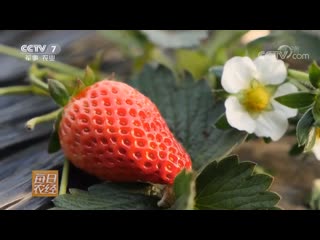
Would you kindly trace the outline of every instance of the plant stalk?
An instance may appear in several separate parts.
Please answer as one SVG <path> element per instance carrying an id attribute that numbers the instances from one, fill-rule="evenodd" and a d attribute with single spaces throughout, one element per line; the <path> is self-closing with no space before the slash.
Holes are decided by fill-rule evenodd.
<path id="1" fill-rule="evenodd" d="M 33 93 L 33 89 L 32 86 L 12 86 L 10 87 L 6 87 L 0 88 L 0 95 L 17 94 L 28 94 Z"/>
<path id="2" fill-rule="evenodd" d="M 56 110 L 47 114 L 30 119 L 26 124 L 26 128 L 29 130 L 33 130 L 36 125 L 41 123 L 50 121 L 56 119 L 61 110 L 62 109 L 57 109 L 59 110 Z"/>
<path id="3" fill-rule="evenodd" d="M 309 74 L 304 72 L 292 69 L 288 69 L 288 76 L 295 79 L 300 80 L 309 81 Z"/>
<path id="4" fill-rule="evenodd" d="M 68 181 L 69 173 L 69 164 L 70 166 L 68 159 L 65 158 L 64 161 L 63 169 L 62 172 L 62 176 L 60 186 L 59 195 L 66 194 L 67 190 Z"/>
<path id="5" fill-rule="evenodd" d="M 36 75 L 31 74 L 30 75 L 30 82 L 42 90 L 48 93 L 48 84 L 45 83 L 35 76 Z"/>

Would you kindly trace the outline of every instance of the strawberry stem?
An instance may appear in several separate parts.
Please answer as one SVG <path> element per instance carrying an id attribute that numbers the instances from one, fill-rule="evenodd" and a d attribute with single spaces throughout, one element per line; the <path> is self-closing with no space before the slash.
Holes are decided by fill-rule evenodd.
<path id="1" fill-rule="evenodd" d="M 59 195 L 66 194 L 67 190 L 68 181 L 69 171 L 69 162 L 65 157 L 64 162 L 62 173 L 62 177 L 61 179 Z"/>
<path id="2" fill-rule="evenodd" d="M 309 89 L 300 81 L 294 78 L 288 78 L 288 81 L 294 85 L 300 90 L 306 92 L 310 91 L 310 89 Z"/>
<path id="3" fill-rule="evenodd" d="M 29 130 L 33 130 L 36 125 L 40 123 L 51 121 L 55 119 L 58 115 L 60 113 L 61 109 L 57 109 L 59 110 L 56 110 L 47 114 L 30 119 L 26 124 L 26 128 Z"/>
<path id="4" fill-rule="evenodd" d="M 0 88 L 0 95 L 15 94 L 28 94 L 33 93 L 33 89 L 32 86 L 12 86 L 10 87 L 6 87 Z"/>
<path id="5" fill-rule="evenodd" d="M 41 89 L 48 93 L 48 84 L 45 83 L 35 76 L 36 75 L 30 74 L 30 82 L 35 86 L 36 86 Z"/>
<path id="6" fill-rule="evenodd" d="M 309 74 L 301 71 L 290 69 L 288 69 L 288 76 L 298 80 L 302 80 L 309 81 Z"/>
<path id="7" fill-rule="evenodd" d="M 84 72 L 84 71 L 79 68 L 71 66 L 67 64 L 56 61 L 48 61 L 39 60 L 35 61 L 32 61 L 37 63 L 40 65 L 45 66 L 58 71 L 69 74 L 77 76 L 83 76 Z M 25 54 L 24 54 L 20 51 L 18 49 L 3 45 L 4 44 L 0 44 L 0 53 L 17 58 L 22 60 L 26 60 L 25 58 Z"/>
<path id="8" fill-rule="evenodd" d="M 27 86 L 21 85 L 23 86 L 13 86 L 0 88 L 0 96 L 2 95 L 19 94 L 17 95 L 26 94 L 32 94 L 45 95 L 49 95 L 48 90 L 44 91 L 43 89 L 38 87 L 39 86 L 35 86 L 29 85 L 31 86 Z"/>

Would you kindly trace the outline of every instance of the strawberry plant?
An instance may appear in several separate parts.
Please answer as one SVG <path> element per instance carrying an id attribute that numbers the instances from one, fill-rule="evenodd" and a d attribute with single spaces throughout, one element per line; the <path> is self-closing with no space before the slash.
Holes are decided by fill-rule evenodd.
<path id="1" fill-rule="evenodd" d="M 318 92 L 320 71 L 316 62 L 311 65 L 309 74 L 292 69 L 288 69 L 282 61 L 273 56 L 259 56 L 254 61 L 247 57 L 234 57 L 228 60 L 213 54 L 219 52 L 220 46 L 219 41 L 208 43 L 198 52 L 180 49 L 175 52 L 175 64 L 155 44 L 163 45 L 164 41 L 153 39 L 157 35 L 143 36 L 144 31 L 139 33 L 131 31 L 128 36 L 133 39 L 132 43 L 146 55 L 136 54 L 128 45 L 127 39 L 120 43 L 122 50 L 135 59 L 136 72 L 128 79 L 122 79 L 113 74 L 107 75 L 99 71 L 99 67 L 90 64 L 84 70 L 59 62 L 47 62 L 37 61 L 30 67 L 28 75 L 30 82 L 29 86 L 15 86 L 0 88 L 0 95 L 11 94 L 28 94 L 43 95 L 53 99 L 57 107 L 52 112 L 33 118 L 26 122 L 26 128 L 32 131 L 47 122 L 54 122 L 48 148 L 48 153 L 63 156 L 64 162 L 59 195 L 53 201 L 54 209 L 90 210 L 109 209 L 228 209 L 280 209 L 278 205 L 281 196 L 269 190 L 274 177 L 255 170 L 256 163 L 245 161 L 231 154 L 235 147 L 247 140 L 260 136 L 267 142 L 279 140 L 287 131 L 291 118 L 302 115 L 296 126 L 298 143 L 294 152 L 312 151 L 317 155 L 319 115 Z M 70 163 L 77 168 L 98 178 L 101 182 L 86 189 L 69 188 L 68 184 Z M 0 52 L 20 58 L 24 57 L 14 49 L 0 45 Z M 190 42 L 175 42 L 172 46 L 197 43 L 204 37 L 204 33 L 196 39 L 190 38 Z M 243 31 L 235 36 L 226 36 L 232 42 L 247 31 Z M 160 64 L 156 65 L 147 63 L 150 59 L 159 60 Z M 195 68 L 189 59 L 197 59 L 199 66 Z M 224 66 L 209 67 L 223 61 Z M 119 36 L 104 32 L 116 40 Z M 317 200 L 313 198 L 312 207 Z"/>

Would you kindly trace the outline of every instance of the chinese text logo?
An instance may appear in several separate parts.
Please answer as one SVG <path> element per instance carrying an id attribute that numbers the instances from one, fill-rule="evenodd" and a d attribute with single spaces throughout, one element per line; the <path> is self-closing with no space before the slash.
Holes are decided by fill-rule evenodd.
<path id="1" fill-rule="evenodd" d="M 40 60 L 45 61 L 55 61 L 55 56 L 60 53 L 61 49 L 61 47 L 57 44 L 42 45 L 40 44 L 25 44 L 21 46 L 21 52 L 25 54 L 25 59 L 28 61 L 36 61 Z"/>
<path id="2" fill-rule="evenodd" d="M 53 197 L 58 195 L 58 170 L 35 170 L 37 171 L 32 171 L 32 196 L 37 197 Z"/>

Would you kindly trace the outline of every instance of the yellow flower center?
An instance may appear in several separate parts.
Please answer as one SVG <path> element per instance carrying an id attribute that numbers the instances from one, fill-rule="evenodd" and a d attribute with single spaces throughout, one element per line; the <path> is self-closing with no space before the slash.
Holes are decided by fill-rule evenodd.
<path id="1" fill-rule="evenodd" d="M 259 83 L 255 82 L 254 83 L 250 88 L 244 91 L 243 100 L 243 104 L 247 111 L 253 113 L 258 113 L 264 110 L 269 107 L 271 95 L 267 88 L 263 85 Z"/>

